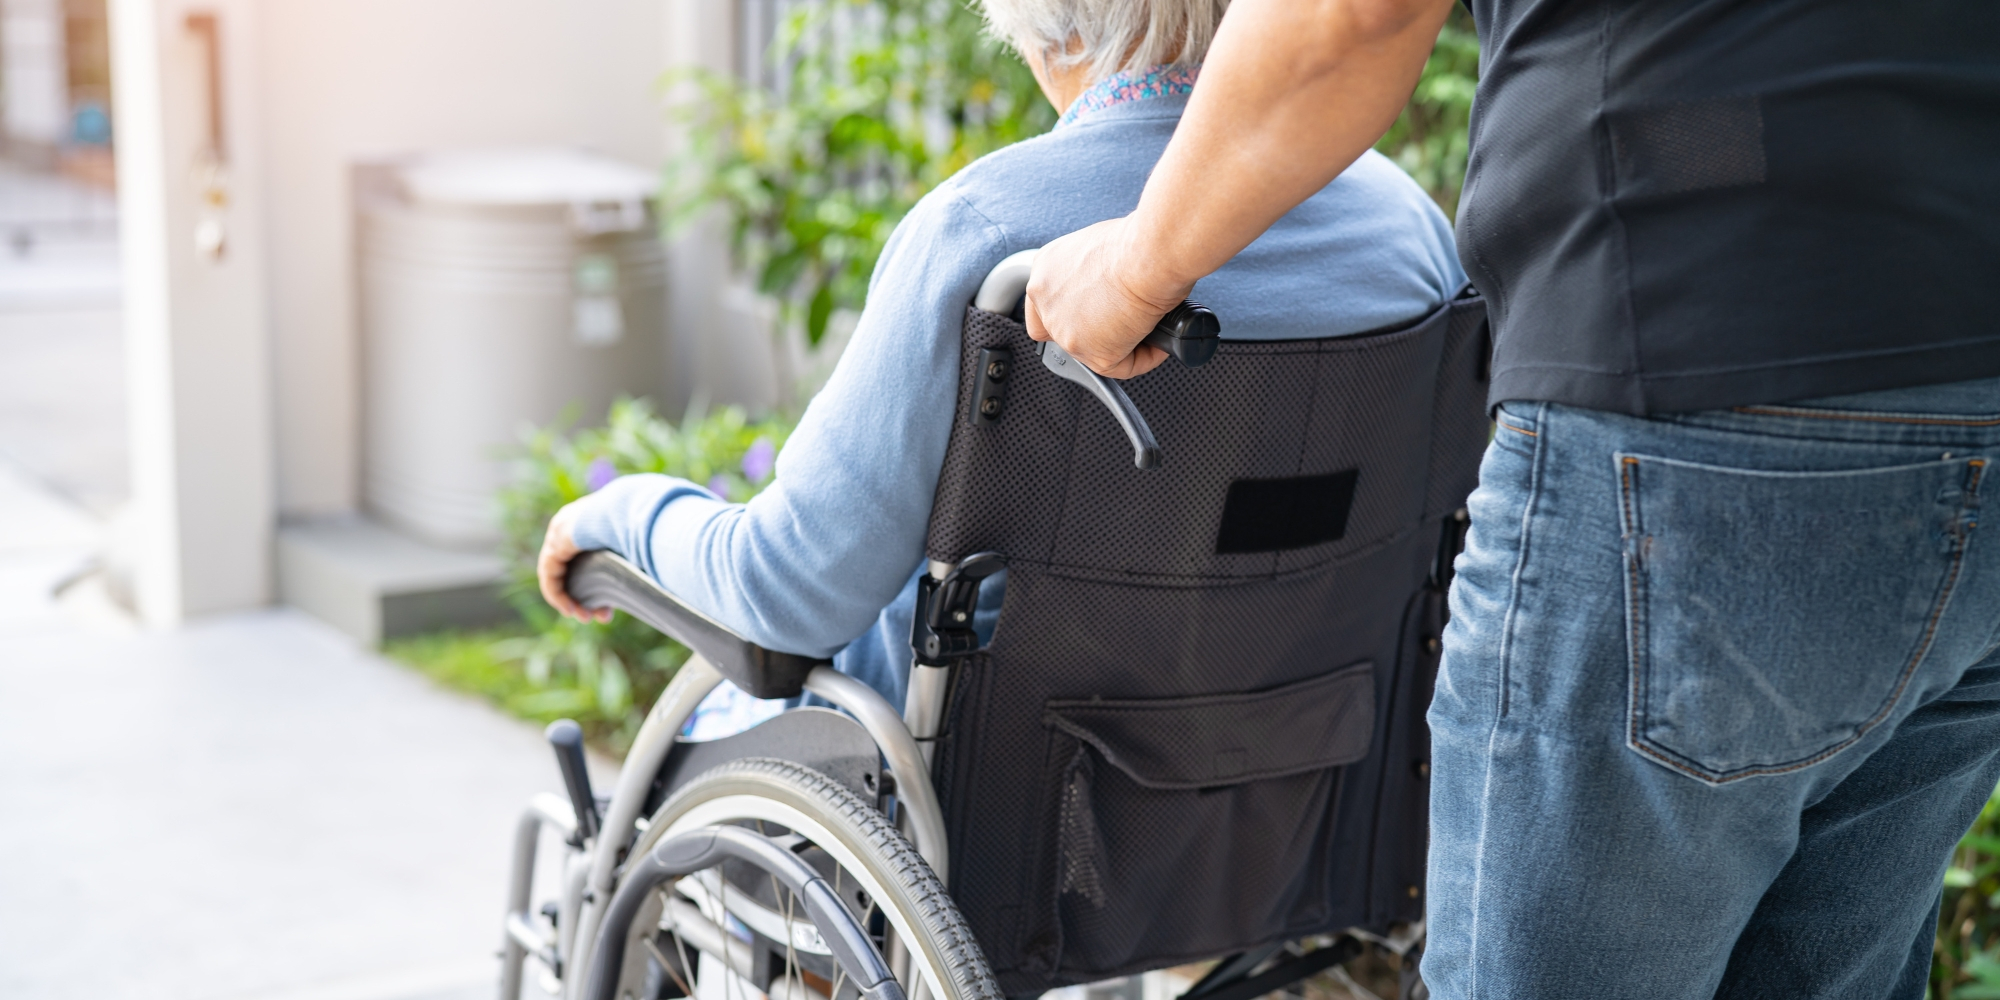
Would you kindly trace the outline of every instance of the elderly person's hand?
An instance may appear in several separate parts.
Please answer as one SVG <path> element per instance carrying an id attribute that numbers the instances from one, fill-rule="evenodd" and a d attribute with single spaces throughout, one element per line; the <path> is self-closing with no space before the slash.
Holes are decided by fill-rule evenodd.
<path id="1" fill-rule="evenodd" d="M 576 602 L 566 590 L 566 575 L 569 564 L 580 552 L 573 538 L 573 527 L 578 515 L 579 501 L 564 506 L 550 519 L 537 560 L 537 575 L 540 591 L 546 601 L 560 613 L 576 620 L 601 623 L 610 621 L 612 609 L 586 609 Z"/>
<path id="2" fill-rule="evenodd" d="M 1130 217 L 1107 220 L 1055 240 L 1037 252 L 1024 306 L 1027 331 L 1034 340 L 1053 340 L 1089 368 L 1108 377 L 1124 379 L 1143 374 L 1166 360 L 1168 353 L 1140 342 L 1166 312 L 1185 298 L 1189 288 L 1133 268 L 1129 262 L 1145 259 L 1129 252 Z"/>

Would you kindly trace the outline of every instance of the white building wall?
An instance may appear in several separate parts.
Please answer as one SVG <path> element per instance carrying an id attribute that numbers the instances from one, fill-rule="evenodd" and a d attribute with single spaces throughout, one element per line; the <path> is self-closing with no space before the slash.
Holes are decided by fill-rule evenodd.
<path id="1" fill-rule="evenodd" d="M 170 0 L 112 0 L 112 44 L 119 127 L 118 157 L 133 482 L 132 538 L 115 559 L 129 566 L 130 586 L 144 619 L 167 626 L 187 617 L 260 605 L 271 599 L 272 451 L 257 116 L 246 41 L 256 36 L 254 0 L 205 0 L 199 6 Z M 187 27 L 186 14 L 197 10 L 216 16 L 221 46 L 220 81 L 209 79 L 206 43 Z M 228 157 L 225 171 L 210 170 L 210 84 L 219 82 Z M 220 255 L 200 250 L 197 235 L 222 236 Z"/>
<path id="2" fill-rule="evenodd" d="M 0 75 L 0 94 L 4 94 L 4 105 L 0 105 L 0 122 L 9 140 L 51 148 L 66 137 L 69 114 L 62 0 L 0 0 Z"/>
<path id="3" fill-rule="evenodd" d="M 668 137 L 658 84 L 668 65 L 699 61 L 724 69 L 733 44 L 732 0 L 112 0 L 132 412 L 135 511 L 126 562 L 141 610 L 155 623 L 263 603 L 271 598 L 272 536 L 278 517 L 343 513 L 358 507 L 360 422 L 351 163 L 414 150 L 505 144 L 565 144 L 587 147 L 649 167 L 660 163 Z M 697 381 L 713 403 L 771 401 L 770 350 L 743 309 L 724 305 L 729 279 L 721 243 L 712 233 L 677 246 L 670 324 L 688 346 L 688 379 L 660 403 L 672 415 Z M 215 12 L 223 22 L 227 204 L 205 200 L 206 89 L 204 48 L 185 25 L 189 12 Z M 196 229 L 220 217 L 228 244 L 219 260 L 196 251 Z M 55 0 L 0 0 L 1 11 Z"/>
<path id="4" fill-rule="evenodd" d="M 498 144 L 567 144 L 588 147 L 650 168 L 661 161 L 665 129 L 657 82 L 667 65 L 666 0 L 266 0 L 258 55 L 264 88 L 264 127 L 269 202 L 271 328 L 275 364 L 278 504 L 287 516 L 352 511 L 359 501 L 360 427 L 352 208 L 346 170 L 356 159 L 415 150 Z"/>

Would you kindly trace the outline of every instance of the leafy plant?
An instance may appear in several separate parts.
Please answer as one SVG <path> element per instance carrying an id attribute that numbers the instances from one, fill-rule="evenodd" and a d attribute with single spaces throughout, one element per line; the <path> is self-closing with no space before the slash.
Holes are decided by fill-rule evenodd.
<path id="1" fill-rule="evenodd" d="M 607 623 L 582 623 L 559 617 L 540 599 L 533 565 L 548 518 L 560 507 L 628 473 L 662 473 L 704 483 L 714 492 L 733 501 L 746 501 L 770 482 L 776 454 L 791 428 L 780 420 L 753 421 L 735 407 L 688 419 L 677 427 L 658 417 L 644 400 L 623 399 L 613 403 L 605 426 L 572 431 L 557 426 L 525 434 L 510 485 L 500 493 L 508 598 L 522 615 L 523 626 L 490 632 L 446 634 L 391 643 L 386 650 L 445 683 L 481 694 L 516 715 L 543 722 L 565 717 L 577 719 L 594 741 L 618 753 L 628 745 L 648 708 L 687 656 L 686 649 L 622 613 Z"/>
<path id="2" fill-rule="evenodd" d="M 1937 1000 L 1995 1000 L 2000 997 L 2000 790 L 1996 790 L 1956 849 L 1944 879 L 1943 900 L 1933 955 L 1929 994 Z"/>
<path id="3" fill-rule="evenodd" d="M 670 642 L 658 642 L 638 653 L 635 662 L 605 650 L 599 636 L 573 622 L 561 621 L 536 632 L 524 623 L 489 630 L 439 632 L 391 640 L 384 645 L 384 652 L 449 687 L 479 695 L 514 716 L 541 723 L 567 717 L 581 722 L 593 744 L 620 754 L 628 747 L 643 713 L 638 709 L 654 700 L 686 656 L 684 650 Z"/>
<path id="4" fill-rule="evenodd" d="M 724 206 L 739 259 L 756 277 L 757 290 L 779 301 L 785 322 L 803 323 L 808 343 L 818 345 L 835 308 L 860 309 L 876 259 L 894 226 L 922 195 L 978 156 L 1046 130 L 1056 119 L 1028 70 L 1005 46 L 986 35 L 981 17 L 959 0 L 804 0 L 787 11 L 769 58 L 783 70 L 775 88 L 701 70 L 671 78 L 692 88 L 671 113 L 688 127 L 684 152 L 669 164 L 663 199 L 670 225 L 681 226 L 714 204 Z"/>
<path id="5" fill-rule="evenodd" d="M 1376 148 L 1393 159 L 1421 185 L 1450 217 L 1455 215 L 1466 169 L 1468 153 L 1467 129 L 1478 78 L 1479 48 L 1471 17 L 1463 7 L 1455 5 L 1424 68 L 1410 102 Z"/>

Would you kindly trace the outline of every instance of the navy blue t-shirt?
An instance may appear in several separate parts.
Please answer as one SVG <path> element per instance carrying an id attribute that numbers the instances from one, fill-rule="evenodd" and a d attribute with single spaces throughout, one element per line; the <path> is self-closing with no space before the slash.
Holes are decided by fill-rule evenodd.
<path id="1" fill-rule="evenodd" d="M 1470 0 L 1482 43 L 1482 77 L 1473 114 L 1472 155 L 1457 228 L 1462 262 L 1489 305 L 1496 335 L 1493 401 L 1531 398 L 1636 414 L 1772 402 L 2000 375 L 2000 318 L 1983 306 L 2000 276 L 2000 3 L 1993 0 Z"/>

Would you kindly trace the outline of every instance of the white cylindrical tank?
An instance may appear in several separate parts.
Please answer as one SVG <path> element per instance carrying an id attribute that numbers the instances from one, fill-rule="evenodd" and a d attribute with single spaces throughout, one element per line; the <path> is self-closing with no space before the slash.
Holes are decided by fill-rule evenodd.
<path id="1" fill-rule="evenodd" d="M 493 496 L 506 477 L 506 455 L 526 425 L 547 425 L 563 416 L 599 421 L 615 396 L 660 394 L 672 376 L 664 319 L 666 270 L 649 202 L 656 182 L 648 172 L 591 154 L 561 149 L 517 149 L 434 154 L 356 169 L 364 389 L 364 500 L 371 512 L 390 525 L 446 545 L 487 545 L 499 537 Z"/>

